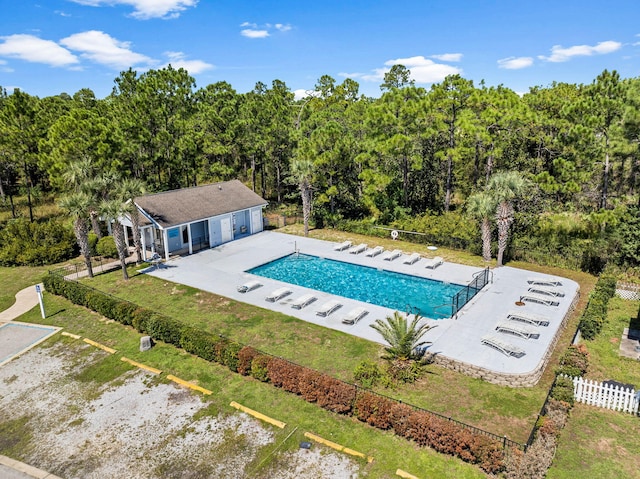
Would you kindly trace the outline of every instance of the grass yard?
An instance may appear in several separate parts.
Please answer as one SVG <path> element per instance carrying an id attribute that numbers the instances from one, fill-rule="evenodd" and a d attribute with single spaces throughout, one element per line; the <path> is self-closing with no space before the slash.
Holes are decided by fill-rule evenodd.
<path id="1" fill-rule="evenodd" d="M 580 476 L 599 479 L 640 478 L 640 418 L 629 414 L 581 404 L 576 404 L 570 415 L 568 423 L 560 436 L 558 450 L 547 477 L 551 479 L 567 479 Z M 640 329 L 638 318 L 638 301 L 626 301 L 615 297 L 609 302 L 608 320 L 600 334 L 592 341 L 584 341 L 590 354 L 587 378 L 600 381 L 610 379 L 640 387 L 640 361 L 618 356 L 621 334 L 625 327 Z"/>
<path id="2" fill-rule="evenodd" d="M 15 301 L 15 294 L 26 287 L 34 285 L 40 282 L 43 276 L 51 267 L 0 267 L 0 312 L 12 306 Z"/>

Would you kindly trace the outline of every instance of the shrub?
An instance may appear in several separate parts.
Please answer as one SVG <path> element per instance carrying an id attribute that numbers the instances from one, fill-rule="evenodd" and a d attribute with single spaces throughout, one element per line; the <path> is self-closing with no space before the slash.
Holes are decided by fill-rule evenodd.
<path id="1" fill-rule="evenodd" d="M 391 408 L 389 415 L 392 427 L 395 433 L 396 434 L 402 437 L 409 438 L 409 434 L 410 430 L 413 425 L 411 422 L 411 416 L 414 412 L 414 409 L 410 406 L 400 403 L 395 403 Z"/>
<path id="2" fill-rule="evenodd" d="M 181 328 L 179 345 L 186 351 L 208 361 L 213 361 L 215 358 L 215 354 L 214 350 L 215 342 L 213 337 L 211 334 L 199 329 L 185 325 Z"/>
<path id="3" fill-rule="evenodd" d="M 371 361 L 365 360 L 357 365 L 354 371 L 354 378 L 355 382 L 366 388 L 370 388 L 376 385 L 378 381 L 382 378 L 383 374 L 377 364 Z"/>
<path id="4" fill-rule="evenodd" d="M 242 349 L 242 345 L 234 341 L 227 341 L 223 343 L 226 345 L 222 351 L 221 358 L 221 364 L 226 365 L 232 372 L 237 372 L 238 362 L 238 352 Z"/>
<path id="5" fill-rule="evenodd" d="M 356 417 L 360 420 L 380 429 L 390 429 L 393 425 L 393 416 L 392 412 L 396 402 L 369 392 L 361 392 L 357 397 L 354 406 L 354 410 Z"/>
<path id="6" fill-rule="evenodd" d="M 72 230 L 58 221 L 52 220 L 45 222 L 30 222 L 24 219 L 9 221 L 4 228 L 0 230 L 0 266 L 34 266 L 58 263 L 73 258 L 77 253 L 76 239 Z"/>
<path id="7" fill-rule="evenodd" d="M 415 361 L 401 360 L 390 361 L 387 368 L 388 375 L 394 380 L 405 383 L 413 383 L 419 378 L 422 372 L 422 368 L 420 364 Z"/>
<path id="8" fill-rule="evenodd" d="M 300 393 L 305 400 L 309 402 L 316 402 L 322 391 L 322 373 L 309 368 L 303 368 L 303 369 L 299 377 L 299 387 Z"/>
<path id="9" fill-rule="evenodd" d="M 260 354 L 253 359 L 251 363 L 251 377 L 263 382 L 269 381 L 268 368 L 268 364 L 271 358 L 269 356 Z"/>
<path id="10" fill-rule="evenodd" d="M 318 395 L 317 403 L 325 409 L 342 414 L 348 414 L 352 409 L 357 392 L 356 387 L 324 374 L 320 380 L 320 387 L 323 394 Z"/>
<path id="11" fill-rule="evenodd" d="M 556 375 L 563 374 L 572 377 L 577 377 L 582 376 L 587 372 L 588 366 L 588 353 L 585 346 L 583 345 L 576 346 L 572 345 L 564 352 L 559 362 L 559 366 L 556 371 Z"/>
<path id="12" fill-rule="evenodd" d="M 562 401 L 572 405 L 574 404 L 574 394 L 573 381 L 569 377 L 563 376 L 557 376 L 555 382 L 550 393 L 550 397 L 559 401 Z"/>
<path id="13" fill-rule="evenodd" d="M 274 357 L 269 360 L 267 364 L 268 376 L 271 383 L 275 386 L 296 394 L 300 394 L 299 379 L 302 371 L 302 367 L 289 362 L 283 359 Z"/>
<path id="14" fill-rule="evenodd" d="M 602 329 L 606 321 L 608 303 L 615 293 L 616 282 L 616 278 L 612 276 L 603 276 L 599 278 L 597 283 L 589 298 L 589 302 L 587 307 L 581 318 L 578 326 L 583 337 L 588 340 L 594 339 Z"/>
<path id="15" fill-rule="evenodd" d="M 238 355 L 237 372 L 244 376 L 248 376 L 251 372 L 252 361 L 259 353 L 257 350 L 249 346 L 246 346 L 238 351 Z"/>
<path id="16" fill-rule="evenodd" d="M 97 243 L 96 248 L 96 252 L 100 255 L 109 258 L 118 258 L 118 253 L 114 238 L 111 236 L 103 236 Z"/>

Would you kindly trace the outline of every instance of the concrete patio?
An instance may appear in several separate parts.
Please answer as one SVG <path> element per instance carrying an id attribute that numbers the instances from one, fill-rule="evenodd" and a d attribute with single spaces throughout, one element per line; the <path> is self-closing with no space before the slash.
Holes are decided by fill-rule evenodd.
<path id="1" fill-rule="evenodd" d="M 469 284 L 480 268 L 446 262 L 435 269 L 424 268 L 424 259 L 412 265 L 403 264 L 402 258 L 389 262 L 382 259 L 381 254 L 373 258 L 333 250 L 334 243 L 268 231 L 267 231 L 188 256 L 173 259 L 158 267 L 151 267 L 144 271 L 153 276 L 189 286 L 292 316 L 322 326 L 342 331 L 376 342 L 384 342 L 379 334 L 368 326 L 377 319 L 383 319 L 395 311 L 386 308 L 253 275 L 244 271 L 297 251 L 301 253 L 464 285 Z M 527 375 L 539 369 L 541 362 L 547 357 L 565 318 L 580 288 L 577 283 L 565 278 L 559 278 L 562 284 L 558 288 L 565 296 L 555 298 L 557 307 L 527 302 L 522 306 L 516 306 L 522 295 L 527 293 L 530 286 L 527 281 L 531 276 L 552 279 L 552 277 L 510 267 L 493 269 L 493 281 L 475 296 L 459 313 L 455 319 L 427 320 L 434 326 L 423 339 L 433 342 L 428 350 L 445 363 L 449 361 L 504 375 Z M 547 317 L 550 325 L 534 327 L 538 337 L 534 339 L 527 339 L 510 334 L 499 333 L 495 329 L 498 322 L 506 320 L 509 310 Z M 481 337 L 491 335 L 524 351 L 524 356 L 517 358 L 482 344 Z M 342 319 L 351 309 L 364 306 L 370 312 L 355 325 L 342 324 Z M 316 316 L 317 308 L 330 299 L 337 299 L 343 306 L 327 317 Z M 264 299 L 270 292 L 287 285 L 294 293 L 277 302 L 268 302 Z M 290 303 L 305 293 L 312 293 L 319 299 L 302 309 L 293 309 Z M 247 293 L 239 293 L 236 287 L 251 280 L 259 280 L 262 286 Z"/>

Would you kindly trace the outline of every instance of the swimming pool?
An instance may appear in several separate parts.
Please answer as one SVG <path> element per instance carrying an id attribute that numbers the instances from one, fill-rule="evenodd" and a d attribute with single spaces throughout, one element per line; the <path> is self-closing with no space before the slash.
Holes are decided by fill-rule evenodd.
<path id="1" fill-rule="evenodd" d="M 452 297 L 466 286 L 443 282 L 395 272 L 302 254 L 292 254 L 251 269 L 247 271 L 249 273 L 377 305 L 403 312 L 419 313 L 423 316 L 436 319 L 450 316 Z"/>

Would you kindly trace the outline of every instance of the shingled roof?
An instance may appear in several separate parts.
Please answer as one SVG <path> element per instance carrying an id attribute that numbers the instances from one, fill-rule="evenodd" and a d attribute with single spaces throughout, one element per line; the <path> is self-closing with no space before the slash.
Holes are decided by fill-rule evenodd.
<path id="1" fill-rule="evenodd" d="M 135 203 L 151 218 L 163 228 L 193 222 L 228 213 L 266 205 L 268 202 L 248 188 L 238 180 L 229 181 L 147 195 L 136 198 Z"/>

